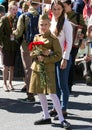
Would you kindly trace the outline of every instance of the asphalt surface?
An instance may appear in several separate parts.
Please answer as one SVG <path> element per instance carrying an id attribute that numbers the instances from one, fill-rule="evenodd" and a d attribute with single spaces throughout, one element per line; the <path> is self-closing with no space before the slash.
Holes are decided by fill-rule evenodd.
<path id="1" fill-rule="evenodd" d="M 52 124 L 46 125 L 41 125 L 35 126 L 33 122 L 41 118 L 42 116 L 41 106 L 38 99 L 37 95 L 35 95 L 36 101 L 35 103 L 27 103 L 21 102 L 20 98 L 21 99 L 27 98 L 26 97 L 26 93 L 24 93 L 20 91 L 23 86 L 23 81 L 14 81 L 13 83 L 15 90 L 10 92 L 4 92 L 3 87 L 3 82 L 4 81 L 0 80 L 0 130 L 64 130 L 64 129 L 60 127 L 60 125 L 59 121 L 53 121 L 53 118 L 51 118 L 52 120 Z M 70 95 L 69 101 L 68 116 L 66 119 L 68 121 L 72 124 L 72 130 L 92 130 L 92 86 L 87 86 L 83 83 L 76 83 L 73 87 L 73 93 L 74 94 Z M 48 95 L 47 97 L 48 101 L 48 106 L 50 110 L 52 106 L 52 103 Z"/>

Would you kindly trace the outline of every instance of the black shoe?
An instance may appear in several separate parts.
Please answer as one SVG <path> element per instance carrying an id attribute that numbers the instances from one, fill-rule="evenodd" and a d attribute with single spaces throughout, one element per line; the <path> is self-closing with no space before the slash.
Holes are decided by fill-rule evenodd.
<path id="1" fill-rule="evenodd" d="M 59 119 L 57 114 L 53 119 L 54 120 L 59 120 Z M 65 114 L 63 114 L 63 117 L 66 118 L 68 116 Z"/>
<path id="2" fill-rule="evenodd" d="M 26 92 L 27 90 L 25 86 L 21 89 L 21 92 Z"/>
<path id="3" fill-rule="evenodd" d="M 47 119 L 41 119 L 37 121 L 34 122 L 34 125 L 42 125 L 47 124 L 51 124 L 51 119 L 49 118 Z"/>
<path id="4" fill-rule="evenodd" d="M 71 128 L 71 124 L 65 120 L 61 122 L 61 127 L 66 129 L 70 129 Z"/>
<path id="5" fill-rule="evenodd" d="M 58 115 L 57 115 L 52 119 L 55 120 L 59 120 Z"/>
<path id="6" fill-rule="evenodd" d="M 57 113 L 53 108 L 49 113 L 49 114 L 51 117 L 55 117 L 57 114 Z"/>
<path id="7" fill-rule="evenodd" d="M 30 99 L 26 98 L 24 99 L 20 99 L 21 102 L 26 103 L 34 103 L 35 102 L 35 98 L 33 97 Z"/>
<path id="8" fill-rule="evenodd" d="M 62 110 L 63 117 L 66 118 L 67 116 L 67 112 Z M 56 115 L 53 120 L 59 120 L 58 115 Z"/>
<path id="9" fill-rule="evenodd" d="M 66 111 L 62 111 L 62 113 L 64 117 L 65 118 L 66 118 L 68 113 Z"/>
<path id="10" fill-rule="evenodd" d="M 92 80 L 90 76 L 86 76 L 86 84 L 89 85 L 91 84 L 92 86 Z"/>
<path id="11" fill-rule="evenodd" d="M 6 92 L 11 92 L 8 90 L 3 90 Z"/>

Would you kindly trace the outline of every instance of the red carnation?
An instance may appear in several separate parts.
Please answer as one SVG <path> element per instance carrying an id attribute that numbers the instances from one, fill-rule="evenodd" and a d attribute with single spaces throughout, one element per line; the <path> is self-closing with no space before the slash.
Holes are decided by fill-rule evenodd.
<path id="1" fill-rule="evenodd" d="M 33 42 L 29 43 L 28 48 L 30 51 L 33 49 L 33 46 L 37 46 L 42 45 L 45 43 L 41 41 L 36 41 L 38 42 Z"/>

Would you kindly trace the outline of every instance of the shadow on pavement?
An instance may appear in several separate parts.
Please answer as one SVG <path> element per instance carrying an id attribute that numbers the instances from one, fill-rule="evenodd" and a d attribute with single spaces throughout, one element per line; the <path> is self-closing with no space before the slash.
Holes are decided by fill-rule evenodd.
<path id="1" fill-rule="evenodd" d="M 72 94 L 71 92 L 70 96 L 75 97 L 77 97 L 81 95 L 86 96 L 91 96 L 92 94 L 92 92 L 84 92 L 76 91 L 72 91 Z"/>
<path id="2" fill-rule="evenodd" d="M 6 110 L 6 111 L 14 113 L 25 113 L 23 114 L 28 113 L 37 113 L 41 111 L 40 103 L 39 102 L 31 103 L 23 103 L 17 100 L 10 99 L 0 98 L 0 109 Z"/>
<path id="3" fill-rule="evenodd" d="M 92 109 L 92 104 L 90 103 L 83 103 L 75 102 L 71 101 L 73 102 L 69 102 L 69 106 L 68 109 L 74 109 L 78 110 L 76 109 L 81 110 L 86 110 L 91 111 Z"/>
<path id="4" fill-rule="evenodd" d="M 67 114 L 70 116 L 67 116 L 67 119 L 79 121 L 84 121 L 85 122 L 92 123 L 92 118 L 88 118 L 84 117 L 86 118 L 80 117 L 78 115 L 74 115 L 70 113 Z"/>
<path id="5" fill-rule="evenodd" d="M 92 127 L 87 125 L 72 125 L 72 127 L 68 130 L 92 130 Z M 60 124 L 56 123 L 52 123 L 52 127 L 57 127 L 55 128 L 60 127 L 61 127 Z"/>

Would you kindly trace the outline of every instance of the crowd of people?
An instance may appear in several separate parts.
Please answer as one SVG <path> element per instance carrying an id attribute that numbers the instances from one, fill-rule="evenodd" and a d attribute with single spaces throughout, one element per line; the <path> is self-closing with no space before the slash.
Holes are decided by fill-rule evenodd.
<path id="1" fill-rule="evenodd" d="M 35 125 L 46 124 L 50 124 L 51 122 L 50 116 L 54 116 L 54 120 L 59 120 L 61 124 L 61 127 L 66 128 L 70 128 L 71 124 L 64 119 L 68 113 L 67 113 L 69 98 L 70 93 L 72 93 L 72 89 L 74 82 L 74 77 L 75 71 L 80 72 L 85 80 L 87 85 L 92 85 L 92 25 L 92 0 L 55 0 L 49 1 L 43 6 L 40 0 L 36 2 L 36 0 L 14 0 L 16 1 L 10 0 L 1 0 L 0 3 L 0 49 L 3 67 L 3 88 L 5 92 L 13 91 L 14 89 L 12 82 L 14 77 L 14 73 L 17 69 L 22 69 L 21 74 L 24 81 L 24 85 L 20 92 L 27 92 L 27 98 L 22 100 L 28 102 L 35 102 L 35 94 L 37 94 L 41 103 L 42 108 L 43 112 L 43 119 L 39 120 L 34 123 Z M 52 109 L 48 112 L 48 104 L 45 94 L 49 94 L 50 97 L 53 103 Z M 9 80 L 9 82 L 6 81 Z"/>

